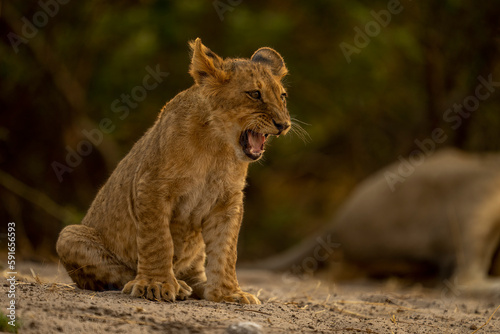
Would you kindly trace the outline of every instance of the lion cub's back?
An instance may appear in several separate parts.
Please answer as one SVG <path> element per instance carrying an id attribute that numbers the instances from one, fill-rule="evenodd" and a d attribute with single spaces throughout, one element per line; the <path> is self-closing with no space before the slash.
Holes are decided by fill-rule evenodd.
<path id="1" fill-rule="evenodd" d="M 129 153 L 122 159 L 106 182 L 98 192 L 87 213 L 82 221 L 82 224 L 95 228 L 101 236 L 104 244 L 118 256 L 121 260 L 134 266 L 137 260 L 136 241 L 136 223 L 133 218 L 134 185 L 135 175 L 139 168 L 140 163 L 144 160 L 141 156 L 147 149 L 148 138 L 151 131 L 151 128 L 133 147 Z"/>

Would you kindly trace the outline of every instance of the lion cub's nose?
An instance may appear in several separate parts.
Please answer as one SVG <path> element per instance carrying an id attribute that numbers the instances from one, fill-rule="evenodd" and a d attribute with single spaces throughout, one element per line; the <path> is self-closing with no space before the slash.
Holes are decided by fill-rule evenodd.
<path id="1" fill-rule="evenodd" d="M 272 120 L 274 125 L 278 130 L 279 131 L 278 134 L 279 135 L 284 131 L 286 131 L 291 126 L 290 123 L 286 122 L 287 123 L 277 123 L 274 119 Z"/>

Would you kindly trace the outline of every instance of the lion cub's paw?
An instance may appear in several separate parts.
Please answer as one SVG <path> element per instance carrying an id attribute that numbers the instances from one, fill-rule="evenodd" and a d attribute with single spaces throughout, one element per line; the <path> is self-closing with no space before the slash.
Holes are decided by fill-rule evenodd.
<path id="1" fill-rule="evenodd" d="M 234 302 L 242 304 L 261 304 L 260 300 L 255 296 L 252 294 L 246 292 L 240 291 L 239 291 L 229 295 L 225 296 L 224 295 L 223 300 L 229 302 Z"/>
<path id="2" fill-rule="evenodd" d="M 228 302 L 244 304 L 261 304 L 260 300 L 252 294 L 240 290 L 238 291 L 227 294 L 221 295 L 207 293 L 205 297 L 208 300 L 219 302 L 223 301 Z"/>
<path id="3" fill-rule="evenodd" d="M 177 297 L 175 297 L 179 300 L 184 300 L 188 298 L 192 293 L 193 291 L 191 287 L 188 284 L 181 280 L 177 280 L 177 281 L 179 284 L 180 285 L 179 290 L 177 293 Z"/>
<path id="4" fill-rule="evenodd" d="M 145 297 L 146 299 L 160 301 L 167 301 L 184 300 L 190 296 L 192 292 L 192 290 L 184 281 L 173 279 L 161 282 L 154 279 L 140 278 L 142 279 L 135 279 L 127 283 L 122 290 L 123 293 L 129 294 L 134 297 Z"/>

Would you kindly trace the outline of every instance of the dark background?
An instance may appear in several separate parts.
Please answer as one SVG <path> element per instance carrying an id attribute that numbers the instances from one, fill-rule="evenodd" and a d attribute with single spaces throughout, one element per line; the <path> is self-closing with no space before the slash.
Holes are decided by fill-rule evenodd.
<path id="1" fill-rule="evenodd" d="M 500 5 L 495 1 L 450 0 L 436 1 L 348 1 L 229 1 L 67 1 L 0 1 L 0 219 L 3 233 L 8 221 L 17 223 L 18 257 L 43 260 L 55 259 L 54 244 L 60 229 L 66 224 L 80 222 L 96 193 L 119 161 L 153 122 L 164 103 L 194 83 L 188 74 L 189 54 L 187 41 L 198 37 L 215 52 L 224 57 L 250 57 L 258 47 L 271 46 L 283 55 L 290 72 L 286 80 L 289 94 L 289 111 L 309 134 L 306 141 L 292 134 L 274 141 L 261 162 L 251 165 L 246 193 L 245 214 L 239 247 L 241 259 L 257 259 L 280 251 L 325 225 L 356 183 L 400 156 L 406 159 L 417 147 L 414 140 L 428 140 L 435 128 L 443 128 L 448 139 L 435 147 L 453 146 L 470 151 L 499 151 L 500 94 L 494 90 L 468 117 L 460 117 L 461 124 L 444 120 L 447 110 L 475 95 L 479 75 L 500 83 L 499 52 Z M 99 130 L 99 123 L 107 117 L 115 128 L 96 146 L 59 180 L 53 168 L 54 161 L 65 165 L 68 148 L 75 151 L 85 138 L 82 131 Z M 112 102 L 142 85 L 148 66 L 170 74 L 126 115 L 113 112 Z M 342 42 L 358 49 L 347 59 L 340 48 Z M 399 11 L 387 18 L 388 6 Z M 385 18 L 387 22 L 377 23 L 375 16 Z"/>

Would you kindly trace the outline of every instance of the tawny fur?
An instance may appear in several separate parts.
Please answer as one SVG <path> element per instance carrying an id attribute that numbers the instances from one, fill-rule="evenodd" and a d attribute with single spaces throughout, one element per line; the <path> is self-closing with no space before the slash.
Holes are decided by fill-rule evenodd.
<path id="1" fill-rule="evenodd" d="M 283 59 L 277 52 L 269 48 L 258 49 L 251 59 L 222 59 L 197 40 L 190 43 L 192 54 L 190 73 L 196 82 L 192 87 L 180 93 L 164 106 L 156 122 L 136 144 L 120 163 L 97 195 L 81 224 L 66 227 L 60 234 L 57 244 L 57 252 L 69 274 L 79 287 L 95 290 L 117 288 L 132 296 L 169 301 L 187 298 L 193 292 L 198 297 L 213 301 L 223 301 L 258 304 L 258 298 L 240 289 L 235 272 L 238 235 L 243 214 L 243 191 L 249 163 L 260 158 L 261 151 L 248 154 L 242 142 L 242 134 L 248 130 L 267 135 L 285 134 L 290 127 L 290 118 L 286 108 L 285 93 L 281 80 L 287 72 Z"/>
<path id="2" fill-rule="evenodd" d="M 257 264 L 259 268 L 289 270 L 299 273 L 307 270 L 308 259 L 317 261 L 316 265 L 329 265 L 339 277 L 356 273 L 379 277 L 395 275 L 417 279 L 425 279 L 430 283 L 439 284 L 450 280 L 462 291 L 500 293 L 500 279 L 494 276 L 500 275 L 500 154 L 473 154 L 451 149 L 447 149 L 435 153 L 410 172 L 408 165 L 404 166 L 399 162 L 390 165 L 366 179 L 356 188 L 339 209 L 331 223 L 326 225 L 324 230 L 288 251 Z M 404 182 L 395 182 L 392 192 L 386 175 L 401 175 L 400 170 L 406 171 Z"/>

